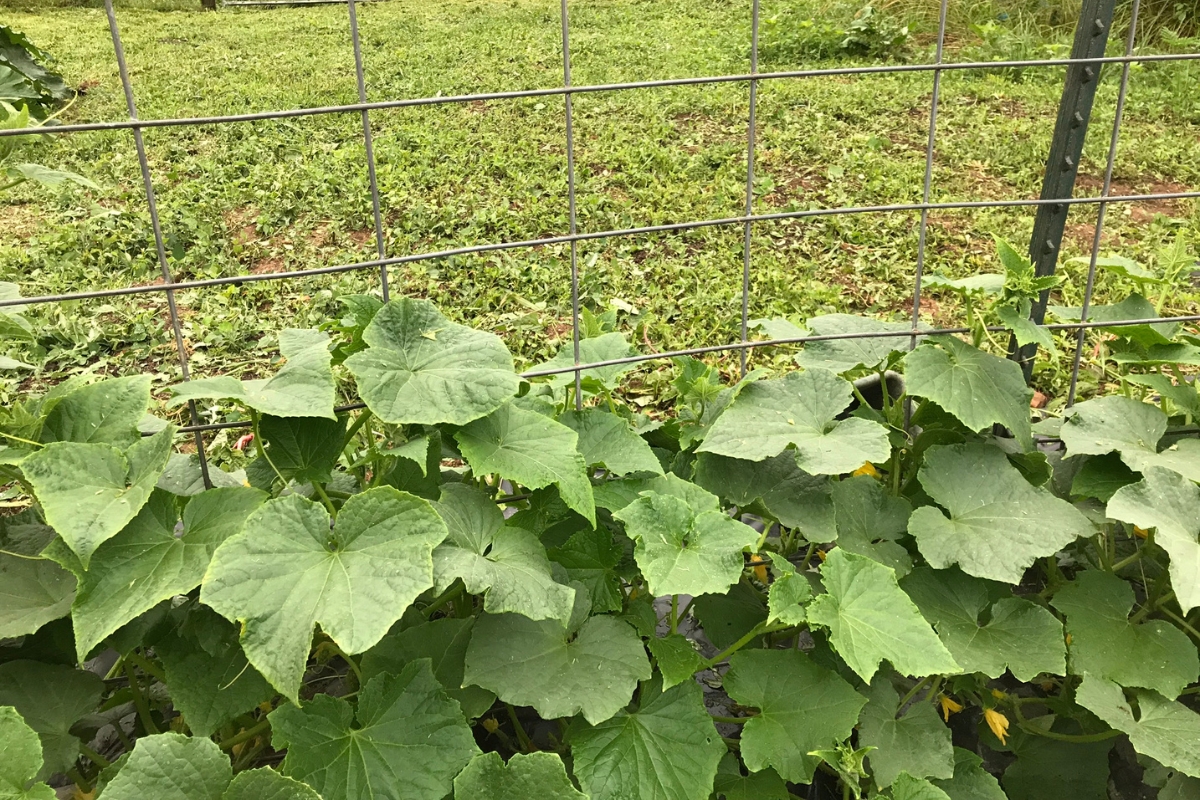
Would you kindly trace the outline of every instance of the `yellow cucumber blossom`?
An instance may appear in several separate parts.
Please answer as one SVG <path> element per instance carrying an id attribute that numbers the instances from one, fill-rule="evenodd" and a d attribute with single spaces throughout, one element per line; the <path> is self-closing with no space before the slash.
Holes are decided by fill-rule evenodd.
<path id="1" fill-rule="evenodd" d="M 871 462 L 866 462 L 852 473 L 852 476 L 859 476 L 864 475 L 876 478 L 878 478 L 880 474 Z"/>
<path id="2" fill-rule="evenodd" d="M 941 694 L 938 699 L 945 722 L 948 722 L 950 716 L 963 710 L 964 706 L 947 695 Z"/>
<path id="3" fill-rule="evenodd" d="M 1000 740 L 1001 744 L 1005 744 L 1008 730 L 1010 722 L 1004 714 L 994 709 L 988 708 L 984 710 L 984 718 L 994 735 Z"/>

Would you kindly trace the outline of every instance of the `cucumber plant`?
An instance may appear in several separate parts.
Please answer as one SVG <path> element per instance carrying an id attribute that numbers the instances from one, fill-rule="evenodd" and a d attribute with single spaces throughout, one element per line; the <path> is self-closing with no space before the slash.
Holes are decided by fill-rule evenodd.
<path id="1" fill-rule="evenodd" d="M 281 332 L 282 367 L 266 378 L 206 378 L 174 386 L 171 406 L 195 400 L 227 409 L 247 425 L 245 469 L 201 465 L 172 424 L 152 415 L 148 376 L 71 381 L 1 412 L 0 480 L 7 484 L 0 526 L 0 797 L 53 798 L 49 782 L 107 800 L 134 798 L 302 798 L 306 800 L 566 798 L 673 800 L 812 797 L 951 798 L 1107 797 L 1112 762 L 1181 798 L 1199 787 L 1200 443 L 1190 431 L 1200 400 L 1181 370 L 1200 348 L 1170 323 L 1119 328 L 1124 388 L 1033 424 L 1028 390 L 1016 364 L 955 336 L 888 337 L 814 340 L 796 354 L 797 369 L 753 372 L 729 386 L 710 364 L 678 358 L 674 412 L 650 417 L 619 399 L 631 345 L 600 322 L 580 344 L 585 361 L 618 361 L 590 369 L 522 380 L 499 337 L 451 322 L 427 301 L 361 299 L 336 330 Z M 886 323 L 838 314 L 806 321 L 813 334 L 889 329 Z M 875 373 L 897 388 L 872 406 L 852 379 Z M 1014 287 L 1004 302 L 1019 310 L 1033 289 Z M 571 347 L 536 373 L 571 367 Z M 795 323 L 771 319 L 763 328 L 797 330 Z M 366 406 L 337 410 L 351 396 Z"/>

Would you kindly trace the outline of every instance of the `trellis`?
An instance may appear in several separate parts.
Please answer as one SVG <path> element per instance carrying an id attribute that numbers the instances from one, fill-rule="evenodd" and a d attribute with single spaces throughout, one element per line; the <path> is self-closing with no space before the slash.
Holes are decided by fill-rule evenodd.
<path id="1" fill-rule="evenodd" d="M 948 63 L 944 58 L 949 0 L 941 0 L 934 61 L 928 63 L 875 65 L 769 72 L 758 71 L 760 1 L 751 0 L 751 37 L 748 73 L 577 86 L 572 83 L 568 0 L 561 0 L 562 85 L 557 87 L 368 102 L 356 0 L 345 0 L 354 58 L 358 103 L 216 116 L 140 120 L 112 0 L 104 2 L 129 119 L 0 131 L 0 137 L 35 133 L 61 135 L 92 131 L 129 130 L 133 136 L 153 232 L 162 283 L 30 297 L 0 302 L 5 307 L 163 292 L 184 381 L 190 379 L 189 361 L 175 296 L 178 291 L 261 281 L 276 281 L 363 270 L 377 270 L 383 300 L 389 300 L 388 268 L 449 257 L 560 244 L 570 245 L 573 366 L 527 371 L 524 378 L 574 372 L 579 403 L 581 372 L 592 368 L 722 352 L 739 352 L 743 374 L 751 348 L 840 339 L 907 338 L 910 350 L 921 336 L 968 333 L 968 327 L 932 328 L 921 325 L 921 297 L 930 211 L 1033 206 L 1038 209 L 1030 255 L 1040 275 L 1053 273 L 1067 213 L 1072 205 L 1095 205 L 1097 210 L 1080 322 L 1044 324 L 1045 294 L 1034 307 L 1033 320 L 1048 330 L 1077 330 L 1067 405 L 1074 403 L 1086 330 L 1153 323 L 1200 321 L 1200 315 L 1096 322 L 1088 320 L 1106 211 L 1111 204 L 1200 198 L 1200 190 L 1112 196 L 1113 174 L 1132 63 L 1200 60 L 1200 53 L 1136 55 L 1134 51 L 1140 0 L 1133 0 L 1128 33 L 1121 56 L 1104 56 L 1116 0 L 1084 0 L 1070 58 Z M 360 114 L 374 224 L 376 259 L 292 271 L 176 281 L 169 266 L 153 180 L 143 138 L 144 129 L 216 125 L 332 114 Z M 533 240 L 508 241 L 399 255 L 389 254 L 383 228 L 370 113 L 375 110 L 534 98 L 562 97 L 564 113 L 569 222 L 567 233 Z M 601 231 L 578 230 L 573 105 L 574 95 L 723 83 L 746 84 L 749 97 L 746 144 L 745 202 L 743 215 Z M 755 213 L 754 196 L 757 91 L 761 82 L 836 76 L 888 75 L 902 73 L 930 73 L 932 85 L 921 202 Z M 750 340 L 749 307 L 752 274 L 751 237 L 756 223 L 824 216 L 919 212 L 918 245 L 912 296 L 911 330 L 816 335 Z M 739 339 L 731 343 L 581 363 L 580 271 L 578 252 L 580 242 L 718 227 L 739 227 L 743 230 L 743 264 Z M 1038 199 L 932 202 L 931 195 L 941 81 L 944 73 L 1010 68 L 1066 68 L 1066 80 L 1042 192 Z M 1075 178 L 1101 70 L 1105 64 L 1122 65 L 1101 193 L 1094 197 L 1072 197 Z M 189 404 L 191 423 L 179 430 L 194 435 L 205 485 L 210 484 L 203 434 L 248 423 L 201 423 L 194 401 Z M 1031 367 L 1033 352 L 1014 348 L 1011 355 Z M 360 402 L 338 407 L 339 413 L 365 407 Z"/>

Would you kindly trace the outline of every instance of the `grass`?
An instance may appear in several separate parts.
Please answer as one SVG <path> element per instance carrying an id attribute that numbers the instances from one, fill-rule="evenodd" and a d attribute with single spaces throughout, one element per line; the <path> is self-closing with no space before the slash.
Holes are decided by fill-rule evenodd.
<path id="1" fill-rule="evenodd" d="M 276 121 L 148 130 L 145 135 L 173 273 L 177 280 L 293 270 L 374 258 L 372 218 L 359 116 L 342 114 Z M 568 230 L 563 100 L 551 97 L 372 112 L 388 254 L 553 236 Z M 200 13 L 189 0 L 142 0 L 117 6 L 142 118 L 220 114 L 355 102 L 357 95 L 344 6 Z M 740 84 L 585 94 L 574 98 L 579 228 L 592 231 L 740 215 L 744 200 L 747 90 Z M 914 74 L 763 81 L 759 92 L 756 212 L 920 201 L 931 76 Z M 0 201 L 0 279 L 19 283 L 25 296 L 149 283 L 160 276 L 131 135 L 120 130 L 50 138 L 30 150 L 30 160 L 79 171 L 103 186 L 99 192 L 21 190 Z M 561 85 L 558 4 L 552 0 L 394 0 L 359 7 L 370 100 Z M 661 350 L 736 341 L 740 317 L 742 231 L 734 226 L 583 242 L 580 247 L 582 301 L 590 308 L 622 307 L 620 326 L 643 348 Z M 848 312 L 898 317 L 909 315 L 918 230 L 916 213 L 822 217 L 757 224 L 753 236 L 752 317 Z M 954 72 L 944 74 L 932 195 L 937 202 L 1037 197 L 1061 88 L 1061 70 Z M 573 81 L 591 84 L 747 71 L 749 0 L 599 0 L 572 6 Z M 501 334 L 524 368 L 546 359 L 570 338 L 569 248 L 554 245 L 406 265 L 389 270 L 394 292 L 431 298 L 453 317 Z M 320 325 L 341 316 L 340 295 L 377 290 L 378 274 L 365 272 L 184 291 L 178 297 L 194 375 L 264 370 L 278 328 Z M 0 387 L 3 398 L 82 370 L 152 373 L 162 388 L 180 377 L 163 296 L 145 295 L 31 308 L 39 345 L 12 352 L 37 366 L 34 377 Z M 1200 66 L 1189 62 L 1135 67 L 1115 173 L 1118 193 L 1200 188 Z M 102 10 L 39 0 L 5 16 L 58 58 L 59 69 L 87 92 L 65 115 L 66 121 L 120 119 L 125 105 Z M 1021 244 L 1030 237 L 1032 208 L 931 213 L 927 269 L 956 277 L 997 269 L 991 233 Z M 1112 207 L 1102 249 L 1148 263 L 1177 236 L 1200 245 L 1200 208 L 1188 200 Z M 1071 29 L 1023 27 L 1016 21 L 984 36 L 957 27 L 950 35 L 950 61 L 1044 56 L 1069 46 Z M 1104 70 L 1081 172 L 1080 194 L 1098 194 L 1120 70 Z M 762 0 L 763 19 L 850 18 L 853 8 L 824 9 L 801 0 Z M 1096 210 L 1089 205 L 1071 212 L 1063 259 L 1088 252 Z M 795 49 L 764 50 L 763 70 L 832 65 Z M 926 322 L 960 324 L 962 311 L 950 298 L 931 294 L 922 305 Z M 1053 397 L 1065 396 L 1066 361 L 1041 363 L 1039 387 Z M 1055 301 L 1079 304 L 1086 268 L 1062 264 L 1066 282 Z M 913 62 L 931 57 L 929 25 L 914 17 Z M 1195 313 L 1198 299 L 1189 287 L 1171 296 L 1166 311 Z M 662 387 L 662 373 L 647 368 L 631 391 L 652 395 Z M 1104 274 L 1098 296 L 1121 296 L 1132 288 Z"/>

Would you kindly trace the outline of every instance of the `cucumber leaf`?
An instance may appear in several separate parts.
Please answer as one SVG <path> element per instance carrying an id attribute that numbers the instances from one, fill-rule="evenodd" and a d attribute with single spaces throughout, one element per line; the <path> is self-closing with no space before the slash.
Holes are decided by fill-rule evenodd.
<path id="1" fill-rule="evenodd" d="M 449 321 L 428 301 L 403 298 L 389 302 L 377 311 L 361 336 L 369 348 L 348 357 L 344 362 L 356 379 L 361 398 L 379 419 L 390 424 L 465 424 L 492 412 L 518 391 L 519 379 L 513 371 L 512 357 L 498 336 Z"/>
<path id="2" fill-rule="evenodd" d="M 456 702 L 447 696 L 434 676 L 429 661 L 421 659 L 406 666 L 399 675 L 381 674 L 366 682 L 360 692 L 357 712 L 345 700 L 321 694 L 302 706 L 284 705 L 269 714 L 275 747 L 288 749 L 282 767 L 283 773 L 310 785 L 326 800 L 376 800 L 379 787 L 386 786 L 395 800 L 441 800 L 452 791 L 452 779 L 480 752 Z"/>
<path id="3" fill-rule="evenodd" d="M 1054 554 L 1079 537 L 1091 536 L 1094 528 L 1085 516 L 1072 505 L 1053 496 L 1049 491 L 1032 486 L 997 447 L 972 443 L 930 447 L 918 475 L 922 486 L 932 499 L 949 511 L 949 517 L 936 507 L 926 505 L 914 511 L 907 526 L 929 564 L 939 570 L 956 563 L 968 574 L 1015 584 L 1021 581 L 1026 569 L 1038 558 Z"/>
<path id="4" fill-rule="evenodd" d="M 869 681 L 885 658 L 902 674 L 917 676 L 962 672 L 960 668 L 912 601 L 899 587 L 893 570 L 868 558 L 848 553 L 839 548 L 830 553 L 820 570 L 828 593 L 816 596 L 807 609 L 810 622 L 829 628 L 832 645 L 849 667 L 865 681 Z"/>
<path id="5" fill-rule="evenodd" d="M 200 599 L 230 621 L 243 624 L 242 645 L 251 663 L 283 694 L 296 703 L 316 624 L 349 654 L 360 653 L 377 643 L 417 596 L 433 585 L 432 549 L 447 535 L 446 527 L 427 501 L 385 486 L 352 496 L 341 509 L 335 526 L 324 508 L 294 494 L 270 500 L 247 519 L 244 530 L 218 547 L 205 576 Z"/>
<path id="6" fill-rule="evenodd" d="M 584 459 L 577 449 L 578 436 L 572 429 L 538 413 L 507 403 L 486 417 L 477 420 L 460 429 L 456 437 L 463 455 L 476 475 L 496 473 L 530 489 L 537 489 L 556 484 L 565 503 L 595 525 L 595 505 Z"/>
<path id="7" fill-rule="evenodd" d="M 285 362 L 272 378 L 241 380 L 228 376 L 191 380 L 171 387 L 174 394 L 167 407 L 174 407 L 192 400 L 233 399 L 261 413 L 281 417 L 322 417 L 334 420 L 335 383 L 331 367 L 330 338 L 326 332 L 313 330 L 283 329 L 278 334 L 280 352 Z"/>
<path id="8" fill-rule="evenodd" d="M 761 461 L 775 456 L 794 445 L 799 469 L 814 475 L 839 474 L 853 471 L 868 461 L 886 461 L 890 454 L 886 429 L 877 423 L 855 417 L 839 420 L 838 416 L 851 404 L 853 389 L 849 382 L 823 369 L 811 369 L 802 373 L 793 372 L 779 379 L 758 381 L 747 385 L 714 424 L 698 450 L 753 461 Z"/>
<path id="9" fill-rule="evenodd" d="M 552 719 L 580 714 L 594 725 L 610 718 L 628 703 L 639 681 L 650 679 L 651 669 L 640 637 L 627 622 L 603 615 L 589 617 L 577 632 L 569 631 L 556 621 L 536 621 L 517 614 L 483 615 L 476 623 L 466 657 L 464 681 L 493 691 L 501 700 L 516 705 L 533 707 L 543 718 Z"/>
<path id="10" fill-rule="evenodd" d="M 643 691 L 644 698 L 640 708 L 633 712 L 624 711 L 595 726 L 580 722 L 573 726 L 569 735 L 574 759 L 574 772 L 585 792 L 594 800 L 675 800 L 707 798 L 712 789 L 717 767 L 726 749 L 705 708 L 700 686 L 691 680 L 660 693 L 651 688 Z M 660 768 L 670 763 L 671 769 Z"/>
<path id="11" fill-rule="evenodd" d="M 815 750 L 831 748 L 849 737 L 867 700 L 835 673 L 817 665 L 803 652 L 788 650 L 742 650 L 732 657 L 723 685 L 731 698 L 742 705 L 757 708 L 761 712 L 742 726 L 741 753 L 747 767 L 754 772 L 771 766 L 785 780 L 798 783 L 810 783 L 820 759 L 808 754 Z"/>

